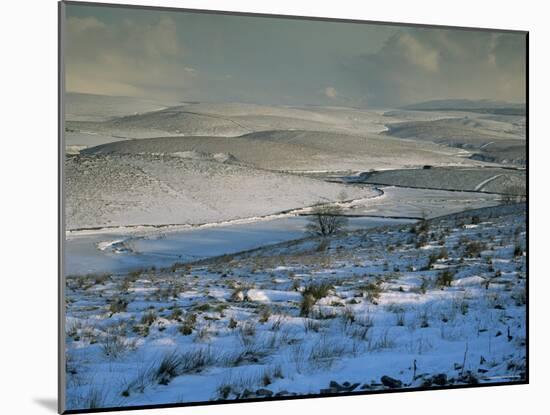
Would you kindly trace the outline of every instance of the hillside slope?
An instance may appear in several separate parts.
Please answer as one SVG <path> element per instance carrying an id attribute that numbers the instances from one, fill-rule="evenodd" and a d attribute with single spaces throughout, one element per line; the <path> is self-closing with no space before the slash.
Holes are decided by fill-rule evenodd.
<path id="1" fill-rule="evenodd" d="M 67 157 L 65 166 L 66 182 L 66 229 L 90 228 L 113 226 L 180 224 L 198 224 L 267 215 L 290 209 L 308 206 L 321 201 L 336 201 L 345 186 L 292 175 L 255 170 L 247 167 L 219 162 L 229 160 L 219 155 L 196 157 L 149 155 L 100 155 L 96 156 L 77 156 Z M 346 188 L 348 198 L 361 198 L 373 196 L 375 192 L 369 188 Z"/>
<path id="2" fill-rule="evenodd" d="M 171 154 L 190 151 L 196 151 L 204 153 L 229 153 L 241 162 L 256 167 L 275 170 L 326 171 L 337 171 L 348 170 L 361 171 L 373 168 L 380 169 L 429 164 L 434 165 L 478 165 L 478 162 L 465 158 L 460 150 L 430 143 L 407 141 L 375 134 L 361 136 L 322 131 L 266 131 L 247 134 L 237 137 L 167 137 L 120 141 L 90 148 L 82 151 L 83 155 L 104 154 L 137 154 L 148 153 Z"/>

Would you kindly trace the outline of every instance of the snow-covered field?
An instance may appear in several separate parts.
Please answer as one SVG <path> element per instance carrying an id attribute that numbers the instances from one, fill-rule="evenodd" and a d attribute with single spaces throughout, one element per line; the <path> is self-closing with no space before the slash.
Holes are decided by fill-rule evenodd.
<path id="1" fill-rule="evenodd" d="M 268 215 L 287 210 L 305 207 L 321 202 L 337 201 L 345 188 L 346 200 L 373 197 L 379 194 L 368 185 L 361 187 L 350 187 L 294 175 L 255 169 L 214 158 L 171 156 L 144 154 L 132 155 L 74 156 L 66 158 L 66 229 L 96 228 L 135 225 L 200 224 Z"/>
<path id="2" fill-rule="evenodd" d="M 434 109 L 413 107 L 383 110 L 309 106 L 296 107 L 224 103 L 186 103 L 69 93 L 66 110 L 64 183 L 66 232 L 64 271 L 66 278 L 66 408 L 81 409 L 350 392 L 517 381 L 526 379 L 526 207 L 508 194 L 525 194 L 525 120 L 520 108 L 488 110 L 458 100 Z M 332 209 L 348 219 L 348 225 L 323 239 L 306 232 L 318 209 Z"/>
<path id="3" fill-rule="evenodd" d="M 365 183 L 390 184 L 408 187 L 459 190 L 500 193 L 508 193 L 526 195 L 526 170 L 484 167 L 480 168 L 461 168 L 433 167 L 428 169 L 413 169 L 391 170 L 370 173 L 358 181 Z"/>
<path id="4" fill-rule="evenodd" d="M 67 277 L 67 406 L 74 409 L 186 402 L 374 390 L 394 388 L 431 387 L 524 380 L 525 375 L 526 313 L 525 213 L 523 205 L 514 205 L 407 225 L 387 226 L 341 234 L 324 242 L 312 237 L 250 252 L 164 268 L 149 268 L 121 274 L 111 273 Z"/>

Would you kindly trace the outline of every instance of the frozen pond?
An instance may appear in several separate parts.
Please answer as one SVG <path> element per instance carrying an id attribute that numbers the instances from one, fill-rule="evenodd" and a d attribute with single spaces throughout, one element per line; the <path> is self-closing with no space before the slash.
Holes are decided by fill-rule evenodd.
<path id="1" fill-rule="evenodd" d="M 72 235 L 67 238 L 65 257 L 66 275 L 105 272 L 119 273 L 138 268 L 155 266 L 160 267 L 168 266 L 176 262 L 184 262 L 257 248 L 266 245 L 278 243 L 300 238 L 305 236 L 304 228 L 308 220 L 304 217 L 285 217 L 271 220 L 261 220 L 253 223 L 237 224 L 172 231 L 164 233 L 160 229 L 148 232 L 124 233 L 109 232 L 79 235 Z M 349 219 L 349 229 L 364 228 L 414 222 L 408 219 L 394 219 L 362 217 Z"/>

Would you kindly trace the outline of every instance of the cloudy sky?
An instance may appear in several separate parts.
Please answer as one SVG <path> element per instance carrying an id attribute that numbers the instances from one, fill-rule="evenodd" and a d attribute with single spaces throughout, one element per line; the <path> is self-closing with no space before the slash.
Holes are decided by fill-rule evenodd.
<path id="1" fill-rule="evenodd" d="M 515 102 L 525 102 L 525 37 L 521 34 L 439 29 L 413 28 L 398 26 L 359 24 L 174 12 L 76 5 L 67 5 L 66 40 L 66 83 L 68 91 L 112 95 L 134 96 L 183 101 L 227 101 L 296 105 L 307 104 L 370 107 L 393 107 L 425 100 L 455 98 L 501 100 Z"/>

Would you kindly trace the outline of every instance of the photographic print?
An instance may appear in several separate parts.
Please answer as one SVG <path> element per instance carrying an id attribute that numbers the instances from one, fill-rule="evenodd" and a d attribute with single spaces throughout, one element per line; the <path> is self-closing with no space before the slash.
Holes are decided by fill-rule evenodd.
<path id="1" fill-rule="evenodd" d="M 60 2 L 60 412 L 73 413 L 109 409 L 128 409 L 528 383 L 527 276 L 527 32 L 326 19 L 70 2 Z"/>

